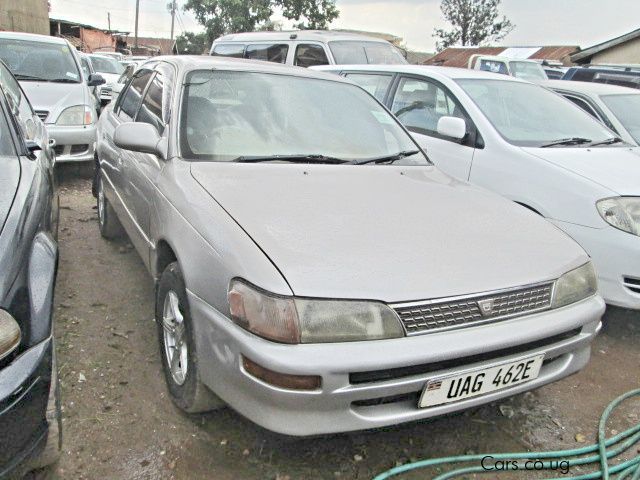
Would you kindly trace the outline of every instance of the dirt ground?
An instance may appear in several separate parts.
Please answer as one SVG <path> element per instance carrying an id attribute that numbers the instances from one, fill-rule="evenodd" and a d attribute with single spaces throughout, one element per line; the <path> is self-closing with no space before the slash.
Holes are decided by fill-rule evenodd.
<path id="1" fill-rule="evenodd" d="M 162 375 L 153 314 L 153 283 L 137 254 L 126 241 L 110 243 L 100 238 L 94 200 L 90 192 L 90 181 L 79 177 L 75 169 L 67 168 L 61 184 L 60 267 L 56 296 L 56 335 L 62 384 L 64 453 L 52 477 L 59 479 L 261 479 L 367 479 L 395 465 L 419 459 L 455 454 L 581 447 L 593 441 L 600 412 L 617 395 L 640 386 L 640 314 L 610 308 L 604 319 L 604 329 L 594 344 L 592 361 L 584 371 L 563 381 L 511 399 L 449 417 L 374 431 L 307 439 L 293 439 L 266 432 L 228 409 L 205 415 L 188 416 L 178 411 L 169 400 Z M 639 419 L 640 400 L 624 408 L 610 427 L 619 431 Z M 405 479 L 432 478 L 432 473 L 424 472 L 401 477 Z"/>

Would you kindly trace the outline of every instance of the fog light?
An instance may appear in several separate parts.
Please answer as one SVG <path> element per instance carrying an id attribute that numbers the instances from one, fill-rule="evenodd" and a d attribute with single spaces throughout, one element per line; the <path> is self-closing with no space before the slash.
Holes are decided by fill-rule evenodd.
<path id="1" fill-rule="evenodd" d="M 18 347 L 21 339 L 21 333 L 19 325 L 9 313 L 3 310 L 0 310 L 0 359 L 5 357 Z"/>
<path id="2" fill-rule="evenodd" d="M 242 358 L 244 370 L 253 376 L 271 385 L 287 389 L 300 390 L 316 390 L 320 388 L 322 382 L 320 376 L 305 376 L 285 374 L 272 371 L 261 366 L 243 356 Z"/>

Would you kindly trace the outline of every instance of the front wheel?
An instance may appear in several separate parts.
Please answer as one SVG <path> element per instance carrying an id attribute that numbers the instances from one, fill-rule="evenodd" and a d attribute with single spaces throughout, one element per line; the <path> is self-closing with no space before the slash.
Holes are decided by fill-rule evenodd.
<path id="1" fill-rule="evenodd" d="M 156 306 L 156 319 L 161 357 L 166 381 L 172 400 L 179 408 L 188 413 L 198 413 L 221 408 L 225 404 L 207 388 L 200 380 L 199 366 L 193 329 L 183 276 L 177 262 L 173 262 L 165 269 L 161 276 L 157 291 Z"/>

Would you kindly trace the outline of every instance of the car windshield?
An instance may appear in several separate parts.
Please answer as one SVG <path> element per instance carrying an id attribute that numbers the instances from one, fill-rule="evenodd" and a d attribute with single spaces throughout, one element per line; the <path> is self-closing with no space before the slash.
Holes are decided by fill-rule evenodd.
<path id="1" fill-rule="evenodd" d="M 332 41 L 328 43 L 335 60 L 336 64 L 407 64 L 406 60 L 396 48 L 387 42 L 363 41 Z"/>
<path id="2" fill-rule="evenodd" d="M 102 56 L 95 55 L 91 55 L 90 58 L 95 71 L 100 73 L 117 74 L 119 75 L 123 73 L 124 67 L 118 61 L 113 58 Z"/>
<path id="3" fill-rule="evenodd" d="M 509 63 L 512 75 L 518 78 L 525 80 L 532 81 L 547 80 L 547 76 L 540 64 L 530 62 L 514 61 L 510 61 Z"/>
<path id="4" fill-rule="evenodd" d="M 587 147 L 590 142 L 599 142 L 614 137 L 613 133 L 581 109 L 562 97 L 542 87 L 524 82 L 493 79 L 456 79 L 457 82 L 505 140 L 512 144 L 519 146 L 540 147 L 560 140 L 577 138 L 588 139 L 582 145 Z"/>
<path id="5" fill-rule="evenodd" d="M 18 80 L 25 81 L 36 81 L 67 82 L 80 83 L 81 77 L 76 62 L 70 50 L 66 44 L 4 38 L 0 38 L 0 58 L 7 64 Z"/>
<path id="6" fill-rule="evenodd" d="M 601 95 L 600 97 L 605 104 L 614 114 L 637 143 L 640 144 L 640 94 L 625 94 L 621 95 Z"/>
<path id="7" fill-rule="evenodd" d="M 189 72 L 186 79 L 181 118 L 180 138 L 183 157 L 198 160 L 221 161 L 238 161 L 255 157 L 319 157 L 339 162 L 380 158 L 397 155 L 403 152 L 414 152 L 410 155 L 401 155 L 396 164 L 413 165 L 424 165 L 429 163 L 410 137 L 386 110 L 360 87 L 338 81 L 265 73 L 206 70 Z"/>

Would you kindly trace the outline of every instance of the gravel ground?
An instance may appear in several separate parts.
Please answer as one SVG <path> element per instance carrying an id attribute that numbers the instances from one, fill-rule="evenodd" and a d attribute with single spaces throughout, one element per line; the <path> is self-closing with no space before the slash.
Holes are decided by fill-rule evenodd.
<path id="1" fill-rule="evenodd" d="M 583 446 L 594 439 L 598 415 L 613 397 L 640 385 L 640 314 L 611 308 L 604 318 L 604 329 L 594 344 L 592 361 L 584 371 L 565 380 L 506 401 L 437 420 L 409 424 L 381 430 L 308 439 L 293 439 L 266 432 L 228 409 L 205 415 L 188 416 L 175 409 L 168 397 L 161 370 L 153 314 L 153 283 L 137 254 L 127 242 L 106 242 L 99 234 L 94 200 L 90 193 L 90 181 L 77 175 L 77 169 L 62 165 L 66 178 L 61 183 L 60 268 L 56 296 L 56 334 L 61 374 L 64 415 L 64 453 L 52 476 L 58 479 L 278 479 L 366 479 L 399 463 L 436 456 L 493 451 L 535 450 Z M 639 417 L 640 402 L 634 402 L 617 415 L 610 428 L 620 430 Z M 431 471 L 402 477 L 407 479 L 432 478 Z"/>

